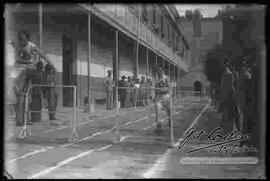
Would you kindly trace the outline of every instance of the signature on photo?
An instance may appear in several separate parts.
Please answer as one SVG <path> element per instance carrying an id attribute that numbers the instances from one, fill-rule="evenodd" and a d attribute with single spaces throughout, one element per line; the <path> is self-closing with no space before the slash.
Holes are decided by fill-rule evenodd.
<path id="1" fill-rule="evenodd" d="M 207 144 L 207 146 L 202 146 L 202 147 L 191 150 L 190 149 L 187 153 L 191 154 L 192 153 L 204 150 L 207 150 L 212 153 L 222 153 L 227 154 L 227 158 L 228 157 L 235 153 L 246 152 L 257 152 L 257 149 L 252 146 L 250 146 L 240 143 L 251 138 L 251 134 L 241 134 L 240 132 L 234 131 L 231 132 L 225 135 L 222 134 L 222 127 L 218 127 L 208 134 L 207 131 L 203 130 L 199 131 L 198 130 L 194 128 L 190 128 L 185 134 L 185 138 L 180 143 L 178 148 L 180 149 L 184 147 L 189 141 L 195 140 L 201 143 Z M 204 135 L 205 137 L 202 136 Z"/>

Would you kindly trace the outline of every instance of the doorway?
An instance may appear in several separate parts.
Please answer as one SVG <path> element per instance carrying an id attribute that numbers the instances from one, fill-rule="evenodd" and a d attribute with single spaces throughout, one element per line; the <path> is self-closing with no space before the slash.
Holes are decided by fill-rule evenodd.
<path id="1" fill-rule="evenodd" d="M 76 43 L 73 39 L 66 35 L 63 35 L 62 38 L 62 57 L 63 61 L 62 66 L 63 74 L 62 79 L 63 85 L 76 85 L 76 77 L 75 73 L 76 67 L 77 51 Z M 63 106 L 66 107 L 72 107 L 73 105 L 73 93 L 74 89 L 72 88 L 63 88 Z"/>

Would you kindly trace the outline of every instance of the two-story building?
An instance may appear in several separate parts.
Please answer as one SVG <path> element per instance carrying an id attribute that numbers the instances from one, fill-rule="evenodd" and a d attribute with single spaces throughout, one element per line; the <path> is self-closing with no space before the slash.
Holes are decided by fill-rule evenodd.
<path id="1" fill-rule="evenodd" d="M 77 85 L 77 90 L 78 106 L 82 107 L 84 103 L 84 98 L 88 96 L 93 101 L 103 100 L 106 98 L 105 89 L 103 82 L 107 74 L 107 70 L 112 69 L 115 81 L 119 79 L 122 75 L 132 76 L 140 78 L 143 76 L 150 78 L 155 82 L 156 76 L 156 68 L 160 66 L 164 67 L 166 73 L 170 78 L 171 84 L 175 91 L 180 85 L 180 79 L 184 72 L 188 72 L 187 66 L 189 46 L 176 21 L 179 16 L 175 7 L 171 5 L 149 4 L 124 5 L 120 4 L 27 4 L 16 3 L 18 4 L 7 4 L 5 16 L 6 21 L 5 24 L 6 40 L 12 40 L 16 38 L 17 31 L 21 29 L 25 29 L 29 31 L 31 35 L 30 40 L 42 48 L 47 55 L 51 59 L 57 70 L 57 83 L 63 85 Z M 67 91 L 63 94 L 61 90 L 59 98 L 59 105 L 71 105 L 72 101 L 72 91 Z"/>

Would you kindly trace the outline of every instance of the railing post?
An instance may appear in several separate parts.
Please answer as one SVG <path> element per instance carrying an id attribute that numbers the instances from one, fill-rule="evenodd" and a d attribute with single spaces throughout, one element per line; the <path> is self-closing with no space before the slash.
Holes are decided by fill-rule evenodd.
<path id="1" fill-rule="evenodd" d="M 43 46 L 43 7 L 42 3 L 39 3 L 38 10 L 39 14 L 38 18 L 39 16 L 39 46 L 41 50 Z"/>
<path id="2" fill-rule="evenodd" d="M 91 94 L 91 14 L 89 11 L 88 16 L 88 80 L 87 78 L 88 82 L 88 90 L 87 88 L 88 96 L 88 100 L 89 110 L 90 112 L 94 110 L 91 110 L 91 100 L 92 102 L 91 97 L 92 97 Z"/>

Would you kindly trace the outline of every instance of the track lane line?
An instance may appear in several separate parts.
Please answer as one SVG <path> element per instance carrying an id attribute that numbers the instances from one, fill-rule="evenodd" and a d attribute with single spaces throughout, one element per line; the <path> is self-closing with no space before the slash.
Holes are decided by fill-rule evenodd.
<path id="1" fill-rule="evenodd" d="M 95 151 L 98 151 L 105 150 L 113 145 L 111 144 L 109 144 L 99 149 L 93 150 L 93 149 L 79 154 L 79 155 L 72 157 L 69 158 L 65 160 L 60 162 L 55 166 L 48 168 L 40 172 L 29 177 L 27 178 L 37 178 L 41 176 L 49 173 L 56 169 L 73 161 L 77 159 L 87 155 Z M 110 131 L 116 127 L 114 127 L 106 131 L 98 132 L 88 137 L 86 137 L 79 141 L 86 140 L 89 139 L 95 136 L 100 135 L 104 133 L 108 133 Z M 147 118 L 149 117 L 145 117 L 138 119 L 124 124 L 124 125 L 128 125 L 133 123 L 138 122 Z M 121 142 L 130 137 L 131 137 L 131 135 L 127 135 L 125 136 L 120 138 L 120 142 Z M 143 130 L 146 130 L 154 126 L 155 124 L 155 123 L 147 127 L 143 128 Z M 73 141 L 73 143 L 62 145 L 64 147 L 68 146 L 75 143 Z M 166 118 L 162 118 L 164 119 L 161 119 L 161 122 L 164 122 Z M 76 141 L 76 142 L 80 142 L 78 141 Z"/>
<path id="2" fill-rule="evenodd" d="M 58 148 L 56 147 L 47 147 L 49 148 L 38 149 L 40 150 L 35 150 L 31 152 L 27 153 L 23 155 L 8 161 L 7 160 L 7 164 L 9 164 L 15 161 L 26 158 L 30 156 L 32 156 L 40 153 L 45 152 L 54 148 Z M 66 144 L 58 146 L 60 147 L 66 147 L 72 145 L 72 144 L 87 140 L 99 135 L 110 132 L 111 131 L 116 128 L 115 127 L 115 126 L 105 131 L 103 131 L 97 132 L 89 136 L 73 142 Z M 128 122 L 129 123 L 138 122 L 138 119 Z M 144 119 L 140 118 L 140 121 Z M 145 116 L 144 120 L 146 118 Z"/>
<path id="3" fill-rule="evenodd" d="M 143 175 L 143 178 L 155 178 L 155 176 L 159 171 L 164 170 L 164 163 L 167 159 L 167 158 L 170 154 L 173 149 L 171 148 L 169 149 L 167 149 L 165 153 L 154 163 L 152 167 L 146 171 Z M 201 116 L 209 106 L 210 104 L 209 100 L 208 102 L 204 108 L 200 113 L 193 121 L 191 125 L 189 127 L 184 133 L 188 130 L 195 125 Z M 180 137 L 176 144 L 177 148 L 178 147 L 180 143 L 179 143 L 184 134 Z"/>
<path id="4" fill-rule="evenodd" d="M 30 175 L 32 176 L 27 177 L 27 179 L 35 179 L 50 173 L 58 168 L 68 164 L 69 163 L 73 161 L 88 155 L 94 152 L 100 151 L 104 151 L 114 145 L 113 144 L 109 144 L 107 145 L 97 149 L 92 149 L 81 153 L 75 156 L 70 157 L 62 161 L 57 163 L 56 166 L 53 166 L 45 169 L 37 173 Z M 121 137 L 120 142 L 120 143 L 124 141 L 126 139 L 130 137 L 130 135 L 128 135 Z"/>

